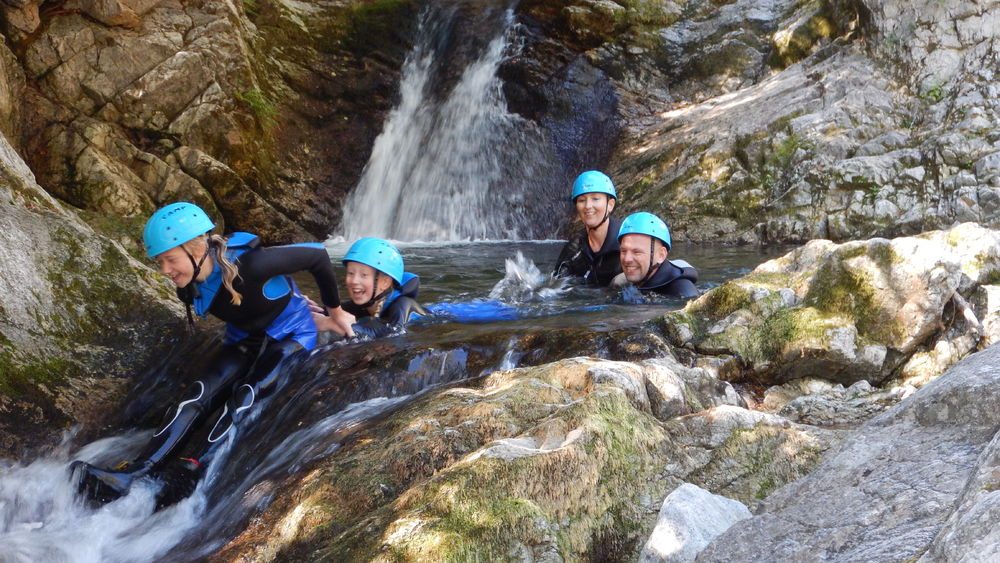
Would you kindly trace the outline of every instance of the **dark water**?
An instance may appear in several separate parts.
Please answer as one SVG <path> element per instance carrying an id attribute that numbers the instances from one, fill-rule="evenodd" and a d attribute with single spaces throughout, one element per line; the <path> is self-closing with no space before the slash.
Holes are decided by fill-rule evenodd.
<path id="1" fill-rule="evenodd" d="M 158 512 L 153 512 L 156 482 L 141 480 L 127 497 L 98 509 L 90 508 L 76 495 L 67 478 L 67 463 L 78 458 L 105 465 L 130 456 L 147 440 L 155 420 L 176 398 L 180 385 L 197 377 L 200 364 L 218 343 L 213 339 L 181 347 L 154 371 L 140 375 L 123 411 L 122 429 L 109 438 L 87 444 L 70 435 L 62 447 L 29 464 L 0 460 L 0 561 L 188 561 L 200 559 L 224 546 L 300 475 L 336 452 L 346 437 L 389 415 L 418 397 L 493 371 L 581 354 L 614 357 L 612 335 L 682 304 L 669 300 L 629 304 L 621 293 L 569 287 L 547 275 L 562 243 L 554 242 L 520 242 L 401 246 L 407 268 L 422 277 L 422 303 L 465 302 L 498 298 L 522 314 L 515 320 L 485 323 L 432 322 L 414 326 L 405 334 L 372 342 L 333 342 L 300 359 L 286 371 L 284 386 L 260 404 L 253 418 L 214 451 L 214 461 L 192 497 Z M 677 247 L 672 257 L 687 259 L 701 271 L 700 287 L 706 289 L 745 273 L 780 250 L 745 247 Z M 337 263 L 346 245 L 334 244 L 329 248 Z M 299 279 L 307 293 L 311 280 Z"/>

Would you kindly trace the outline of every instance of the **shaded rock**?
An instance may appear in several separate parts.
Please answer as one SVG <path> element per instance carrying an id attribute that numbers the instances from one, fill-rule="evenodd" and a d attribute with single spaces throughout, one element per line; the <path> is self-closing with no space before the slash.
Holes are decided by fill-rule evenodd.
<path id="1" fill-rule="evenodd" d="M 908 385 L 882 390 L 873 389 L 866 381 L 862 380 L 845 389 L 840 384 L 827 391 L 800 396 L 790 401 L 778 411 L 779 415 L 799 423 L 820 426 L 835 426 L 840 427 L 860 424 L 891 407 L 915 391 L 914 386 Z"/>
<path id="2" fill-rule="evenodd" d="M 978 319 L 981 319 L 983 327 L 983 336 L 979 346 L 986 348 L 1000 341 L 1000 286 L 992 285 L 983 285 L 977 289 L 973 297 L 973 305 Z"/>
<path id="3" fill-rule="evenodd" d="M 827 456 L 814 473 L 775 492 L 765 500 L 752 519 L 736 524 L 712 543 L 699 557 L 698 561 L 730 561 L 747 559 L 766 552 L 773 561 L 849 561 L 917 558 L 926 553 L 951 518 L 959 519 L 968 512 L 957 512 L 966 494 L 972 506 L 977 498 L 986 498 L 975 484 L 980 466 L 992 463 L 990 449 L 998 427 L 996 362 L 1000 359 L 1000 349 L 992 347 L 967 358 L 891 410 L 870 421 Z"/>
<path id="4" fill-rule="evenodd" d="M 0 44 L 0 133 L 10 141 L 11 139 L 18 140 L 20 133 L 20 126 L 21 118 L 19 114 L 19 105 L 24 96 L 25 77 L 14 55 L 9 50 L 5 44 Z"/>
<path id="5" fill-rule="evenodd" d="M 970 306 L 961 295 L 957 293 L 943 311 L 941 322 L 946 328 L 927 344 L 924 350 L 917 351 L 902 367 L 898 376 L 904 384 L 917 387 L 921 386 L 942 373 L 978 347 L 983 335 L 983 326 Z"/>
<path id="6" fill-rule="evenodd" d="M 265 2 L 253 5 L 208 3 L 193 4 L 156 0 L 73 0 L 64 9 L 43 11 L 44 20 L 20 38 L 19 56 L 34 89 L 25 99 L 24 112 L 32 117 L 22 141 L 41 185 L 52 194 L 85 210 L 128 217 L 145 216 L 154 207 L 183 198 L 220 208 L 232 227 L 254 231 L 272 243 L 328 235 L 339 220 L 339 202 L 357 179 L 392 94 L 392 81 L 398 70 L 408 41 L 404 36 L 414 20 L 410 2 L 390 2 L 374 5 L 352 2 L 314 7 L 292 2 Z M 239 190 L 218 190 L 183 172 L 168 156 L 179 147 L 200 151 L 232 170 L 239 178 Z M 103 127 L 102 140 L 96 142 L 89 133 L 96 126 Z M 358 37 L 381 33 L 377 46 Z M 22 11 L 38 6 L 32 0 L 22 3 Z M 365 58 L 378 48 L 377 63 Z"/>
<path id="7" fill-rule="evenodd" d="M 0 455 L 21 457 L 27 448 L 38 448 L 57 442 L 64 426 L 70 423 L 92 428 L 110 416 L 106 408 L 122 397 L 129 383 L 127 376 L 156 360 L 182 329 L 180 306 L 166 282 L 130 257 L 122 247 L 98 235 L 34 183 L 34 176 L 4 137 L 0 138 L 0 257 L 5 266 L 0 277 L 0 431 Z"/>
<path id="8" fill-rule="evenodd" d="M 669 494 L 661 507 L 657 523 L 639 558 L 639 562 L 689 562 L 694 560 L 698 553 L 715 538 L 735 523 L 751 517 L 749 509 L 741 503 L 709 492 L 694 485 L 684 483 Z"/>

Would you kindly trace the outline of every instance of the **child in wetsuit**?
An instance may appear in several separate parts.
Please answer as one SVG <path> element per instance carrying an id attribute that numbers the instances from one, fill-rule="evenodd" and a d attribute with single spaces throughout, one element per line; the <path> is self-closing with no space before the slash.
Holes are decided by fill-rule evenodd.
<path id="1" fill-rule="evenodd" d="M 313 274 L 319 289 L 325 315 L 324 329 L 352 337 L 352 316 L 341 308 L 333 266 L 322 244 L 312 243 L 262 248 L 257 237 L 247 233 L 234 233 L 227 238 L 208 234 L 215 226 L 202 209 L 190 203 L 179 202 L 160 209 L 148 220 L 143 234 L 147 255 L 156 261 L 159 270 L 173 282 L 182 301 L 188 306 L 188 321 L 193 323 L 192 309 L 201 317 L 211 314 L 226 322 L 225 342 L 210 361 L 208 367 L 175 408 L 171 409 L 142 453 L 136 459 L 107 470 L 79 461 L 73 464 L 80 486 L 92 499 L 106 503 L 126 493 L 134 479 L 159 470 L 172 461 L 195 431 L 203 426 L 211 413 L 223 409 L 201 450 L 224 438 L 256 402 L 277 388 L 284 366 L 297 351 L 314 349 L 318 332 L 307 302 L 288 275 L 305 270 Z M 201 468 L 197 458 L 184 459 L 184 468 L 193 473 Z"/>
<path id="2" fill-rule="evenodd" d="M 342 261 L 346 270 L 345 285 L 350 301 L 344 304 L 344 310 L 354 315 L 357 321 L 352 325 L 353 333 L 372 337 L 381 337 L 395 332 L 412 320 L 430 314 L 415 301 L 419 290 L 419 276 L 405 271 L 401 254 L 390 242 L 377 238 L 361 238 L 352 245 Z M 315 322 L 322 330 L 326 325 L 326 318 L 314 303 Z"/>

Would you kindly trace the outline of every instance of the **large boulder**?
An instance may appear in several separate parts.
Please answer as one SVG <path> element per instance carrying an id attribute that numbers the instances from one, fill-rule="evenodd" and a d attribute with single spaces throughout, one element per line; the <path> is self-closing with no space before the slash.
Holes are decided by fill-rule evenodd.
<path id="1" fill-rule="evenodd" d="M 62 430 L 73 423 L 92 427 L 109 419 L 108 405 L 118 402 L 129 386 L 129 377 L 159 358 L 182 328 L 181 311 L 172 290 L 148 268 L 135 261 L 121 245 L 100 236 L 39 187 L 26 164 L 0 134 L 0 260 L 4 264 L 0 279 L 0 456 L 22 456 L 27 448 L 50 445 L 59 439 Z"/>
<path id="2" fill-rule="evenodd" d="M 991 515 L 996 515 L 996 437 L 1000 419 L 996 406 L 1000 391 L 996 366 L 1000 358 L 1000 348 L 994 346 L 971 356 L 891 410 L 871 420 L 828 455 L 812 474 L 780 489 L 765 499 L 753 518 L 736 524 L 703 551 L 697 561 L 726 561 L 751 560 L 765 552 L 772 561 L 918 560 L 925 561 L 990 560 L 996 551 Z"/>
<path id="3" fill-rule="evenodd" d="M 948 231 L 930 232 L 917 237 L 872 240 L 838 244 L 823 240 L 812 242 L 780 258 L 766 262 L 744 278 L 724 284 L 689 304 L 684 311 L 668 314 L 665 323 L 676 344 L 688 346 L 704 354 L 738 354 L 754 377 L 769 384 L 813 376 L 848 385 L 864 379 L 876 385 L 898 374 L 912 384 L 922 384 L 977 347 L 981 333 L 981 325 L 964 297 L 991 279 L 1000 268 L 1000 233 L 967 223 Z M 943 330 L 946 321 L 953 329 Z"/>
<path id="4" fill-rule="evenodd" d="M 663 369 L 652 362 L 635 363 L 578 358 L 493 373 L 479 381 L 429 394 L 347 439 L 339 451 L 287 485 L 273 503 L 248 529 L 216 555 L 220 560 L 245 557 L 260 560 L 309 559 L 516 559 L 553 561 L 569 559 L 624 559 L 637 556 L 655 522 L 655 514 L 667 492 L 712 461 L 711 449 L 724 445 L 741 424 L 722 414 L 690 415 L 664 424 L 651 413 L 648 377 Z M 808 431 L 768 414 L 768 423 L 788 428 L 746 436 L 739 443 L 747 446 L 744 462 L 754 455 L 771 455 L 775 460 L 808 449 L 793 465 L 804 470 L 828 444 L 829 432 L 817 430 L 818 439 L 807 438 Z M 705 436 L 696 420 L 727 420 Z M 771 486 L 778 486 L 796 472 L 770 472 Z M 700 443 L 701 457 L 689 459 L 695 448 L 680 444 L 686 440 Z M 747 412 L 739 407 L 719 406 L 707 413 L 725 409 Z M 756 441 L 753 436 L 765 434 L 771 439 Z M 757 425 L 748 415 L 746 425 Z"/>

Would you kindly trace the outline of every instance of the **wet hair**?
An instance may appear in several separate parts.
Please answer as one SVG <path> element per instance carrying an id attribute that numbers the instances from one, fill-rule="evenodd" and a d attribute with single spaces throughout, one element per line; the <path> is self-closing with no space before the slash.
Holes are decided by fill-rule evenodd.
<path id="1" fill-rule="evenodd" d="M 223 237 L 216 234 L 210 235 L 202 235 L 183 245 L 190 254 L 192 249 L 189 245 L 193 243 L 207 246 L 206 251 L 210 253 L 213 259 L 222 269 L 223 281 L 223 285 L 231 295 L 231 303 L 237 305 L 242 304 L 242 294 L 236 291 L 233 286 L 233 282 L 239 275 L 238 267 L 228 258 L 226 253 L 227 247 L 227 240 Z"/>

